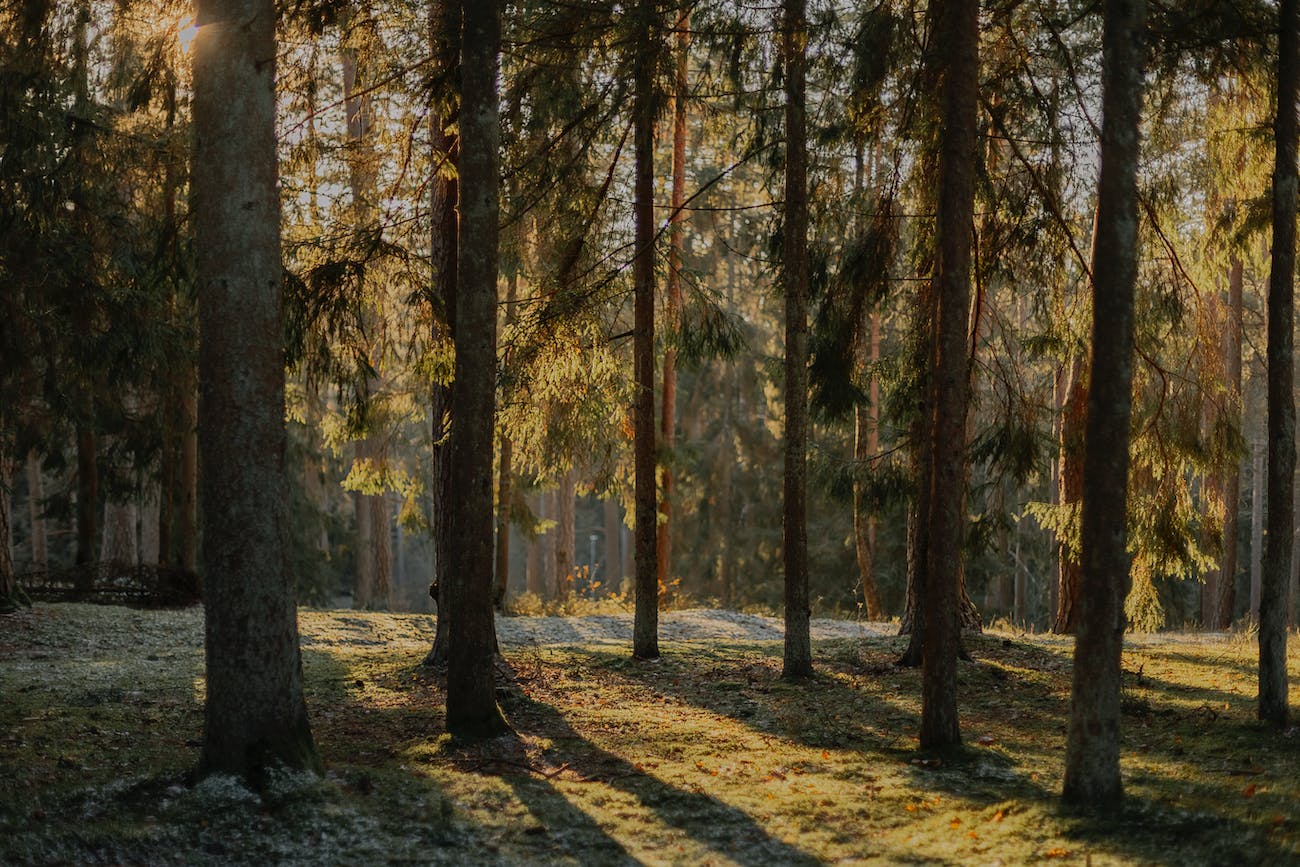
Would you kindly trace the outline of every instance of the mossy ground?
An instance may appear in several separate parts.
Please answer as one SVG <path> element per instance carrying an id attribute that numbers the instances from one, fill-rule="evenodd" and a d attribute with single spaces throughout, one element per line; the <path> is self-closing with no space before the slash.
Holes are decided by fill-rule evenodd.
<path id="1" fill-rule="evenodd" d="M 609 644 L 506 648 L 498 697 L 517 734 L 478 745 L 457 745 L 443 736 L 440 678 L 418 667 L 433 631 L 427 616 L 305 611 L 301 616 L 309 707 L 327 775 L 324 780 L 287 774 L 256 795 L 229 778 L 190 783 L 202 722 L 202 624 L 197 611 L 150 612 L 62 604 L 38 607 L 0 621 L 0 861 L 43 863 L 546 863 L 793 864 L 826 862 L 992 864 L 1300 864 L 1300 733 L 1278 733 L 1254 722 L 1254 642 L 1247 637 L 1162 636 L 1133 642 L 1124 655 L 1124 809 L 1104 819 L 1071 815 L 1058 806 L 1072 644 L 1059 638 L 994 633 L 968 642 L 977 662 L 960 667 L 964 752 L 941 761 L 917 753 L 919 672 L 893 668 L 901 639 L 817 642 L 817 678 L 796 684 L 781 681 L 779 643 L 665 642 L 663 660 L 639 663 Z M 1291 670 L 1300 668 L 1293 636 Z"/>

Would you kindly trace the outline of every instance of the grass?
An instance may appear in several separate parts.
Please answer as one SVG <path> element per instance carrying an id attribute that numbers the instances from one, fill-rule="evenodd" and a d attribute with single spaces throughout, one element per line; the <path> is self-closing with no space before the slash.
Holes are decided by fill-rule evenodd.
<path id="1" fill-rule="evenodd" d="M 968 642 L 977 662 L 960 667 L 964 751 L 943 761 L 917 753 L 919 672 L 892 667 L 901 639 L 817 642 L 818 676 L 806 684 L 781 681 L 779 643 L 667 642 L 660 662 L 633 662 L 625 649 L 602 644 L 505 648 L 498 697 L 517 734 L 468 748 L 442 735 L 442 684 L 418 665 L 433 634 L 428 616 L 305 611 L 300 615 L 309 706 L 327 774 L 323 780 L 284 773 L 258 794 L 225 777 L 190 783 L 202 725 L 202 624 L 198 611 L 152 612 L 58 604 L 0 620 L 0 861 L 22 863 L 334 863 L 809 864 L 822 862 L 980 864 L 1300 864 L 1300 735 L 1274 732 L 1254 722 L 1254 643 L 1247 637 L 1161 636 L 1133 641 L 1125 651 L 1123 767 L 1128 796 L 1123 811 L 1104 820 L 1069 814 L 1058 806 L 1072 645 L 1065 639 L 997 632 Z"/>

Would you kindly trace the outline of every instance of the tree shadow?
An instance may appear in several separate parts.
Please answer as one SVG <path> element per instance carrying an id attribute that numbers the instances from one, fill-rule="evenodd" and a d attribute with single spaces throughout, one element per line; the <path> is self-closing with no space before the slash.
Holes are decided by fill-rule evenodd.
<path id="1" fill-rule="evenodd" d="M 521 691 L 511 691 L 503 703 L 508 718 L 516 730 L 566 743 L 562 752 L 564 772 L 573 774 L 583 781 L 600 782 L 629 796 L 668 825 L 707 848 L 743 864 L 762 865 L 810 865 L 819 863 L 817 858 L 771 835 L 746 812 L 702 792 L 685 790 L 669 784 L 631 762 L 596 745 L 575 730 L 564 715 L 553 706 L 533 700 Z M 534 778 L 511 783 L 518 795 L 536 813 L 554 806 L 554 798 L 565 799 L 562 793 Z M 570 806 L 568 812 L 580 812 Z M 611 857 L 621 854 L 610 851 Z"/>

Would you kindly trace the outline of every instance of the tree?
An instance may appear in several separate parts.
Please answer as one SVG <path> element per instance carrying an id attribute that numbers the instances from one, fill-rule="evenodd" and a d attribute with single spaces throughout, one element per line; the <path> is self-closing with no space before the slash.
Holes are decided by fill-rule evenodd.
<path id="1" fill-rule="evenodd" d="M 1124 602 L 1131 582 L 1127 546 L 1128 471 L 1134 344 L 1134 285 L 1137 277 L 1139 123 L 1141 119 L 1146 5 L 1144 0 L 1107 0 L 1103 10 L 1102 109 L 1101 162 L 1091 264 L 1093 295 L 1092 354 L 1085 439 L 1084 478 L 1081 523 L 1082 589 L 1079 599 L 1063 799 L 1073 805 L 1100 808 L 1117 806 L 1123 793 L 1119 769 L 1121 652 L 1125 623 Z"/>
<path id="2" fill-rule="evenodd" d="M 275 128 L 276 6 L 269 0 L 201 0 L 194 60 L 194 145 L 192 170 L 200 309 L 200 415 L 204 530 L 202 550 L 205 599 L 206 691 L 201 773 L 225 772 L 254 777 L 272 763 L 316 769 L 319 765 L 304 702 L 293 589 L 284 572 L 284 371 L 279 200 Z"/>
<path id="3" fill-rule="evenodd" d="M 446 591 L 448 626 L 447 730 L 455 737 L 471 739 L 499 735 L 509 729 L 495 700 L 493 598 L 493 449 L 495 434 L 496 351 L 499 218 L 499 106 L 496 85 L 501 28 L 501 5 L 494 1 L 461 3 L 460 203 L 461 237 L 457 259 L 458 286 L 455 341 L 455 376 L 452 388 L 452 488 L 457 497 L 451 513 L 451 549 Z"/>
<path id="4" fill-rule="evenodd" d="M 1297 175 L 1297 146 L 1300 141 L 1297 117 L 1297 99 L 1300 94 L 1300 1 L 1281 0 L 1279 7 L 1277 106 L 1274 130 L 1276 148 L 1272 195 L 1273 236 L 1268 297 L 1268 414 L 1267 541 L 1265 549 L 1259 608 L 1259 719 L 1282 728 L 1288 721 L 1287 602 L 1293 543 L 1296 416 L 1294 392 L 1294 298 L 1297 198 L 1300 193 L 1300 179 Z"/>
<path id="5" fill-rule="evenodd" d="M 923 749 L 945 748 L 961 743 L 956 703 L 956 669 L 960 643 L 959 588 L 964 531 L 968 408 L 970 391 L 968 354 L 971 262 L 977 145 L 976 122 L 978 91 L 978 0 L 942 4 L 934 13 L 932 46 L 943 54 L 940 89 L 939 160 L 936 223 L 934 290 L 936 312 L 931 402 L 932 410 L 928 511 L 922 518 L 927 523 L 922 674 L 922 710 L 920 744 Z"/>
<path id="6" fill-rule="evenodd" d="M 782 234 L 782 269 L 785 304 L 785 385 L 783 539 L 785 632 L 783 676 L 788 678 L 807 677 L 813 673 L 811 650 L 807 528 L 808 353 L 808 221 L 806 101 L 807 38 L 806 5 L 804 0 L 785 0 L 781 28 L 781 47 L 785 79 L 785 187 Z"/>
<path id="7" fill-rule="evenodd" d="M 668 267 L 666 291 L 666 326 L 670 339 L 664 351 L 662 375 L 661 449 L 670 456 L 675 443 L 677 420 L 677 350 L 674 344 L 681 326 L 682 293 L 681 288 L 684 240 L 683 225 L 684 219 L 686 157 L 690 7 L 683 3 L 676 25 L 677 48 L 672 105 L 673 128 Z M 667 586 L 671 577 L 673 468 L 664 465 L 662 490 L 659 510 L 662 520 L 658 528 L 657 545 L 657 579 L 660 586 Z"/>
<path id="8" fill-rule="evenodd" d="M 653 187 L 653 160 L 656 105 L 654 90 L 657 11 L 656 0 L 639 0 L 635 20 L 633 106 L 635 178 L 635 255 L 633 263 L 634 299 L 633 347 L 635 392 L 634 419 L 635 511 L 635 602 L 633 656 L 640 659 L 658 659 L 658 598 L 656 446 L 655 442 L 654 277 L 655 237 Z"/>

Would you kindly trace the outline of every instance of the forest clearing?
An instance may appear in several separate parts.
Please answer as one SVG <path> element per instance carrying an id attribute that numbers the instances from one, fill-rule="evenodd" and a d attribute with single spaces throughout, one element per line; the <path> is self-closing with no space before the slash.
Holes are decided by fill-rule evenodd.
<path id="1" fill-rule="evenodd" d="M 103 605 L 38 605 L 9 619 L 0 646 L 0 860 L 9 863 L 239 864 L 243 863 L 664 864 L 940 863 L 945 864 L 1279 864 L 1300 861 L 1300 737 L 1294 728 L 1280 736 L 1254 719 L 1254 638 L 1247 633 L 1130 635 L 1123 654 L 1124 812 L 1100 819 L 1067 812 L 1057 800 L 1069 699 L 1070 639 L 997 630 L 967 639 L 974 661 L 959 667 L 966 744 L 961 753 L 939 761 L 916 750 L 920 672 L 892 665 L 905 643 L 890 625 L 814 620 L 815 680 L 781 681 L 779 620 L 723 611 L 664 612 L 663 657 L 637 662 L 626 656 L 629 617 L 501 618 L 498 700 L 516 733 L 470 746 L 454 746 L 443 733 L 444 686 L 421 662 L 435 630 L 426 615 L 314 610 L 299 612 L 307 700 L 326 773 L 323 778 L 285 773 L 255 794 L 231 776 L 192 782 L 202 722 L 202 611 L 140 611 Z"/>

